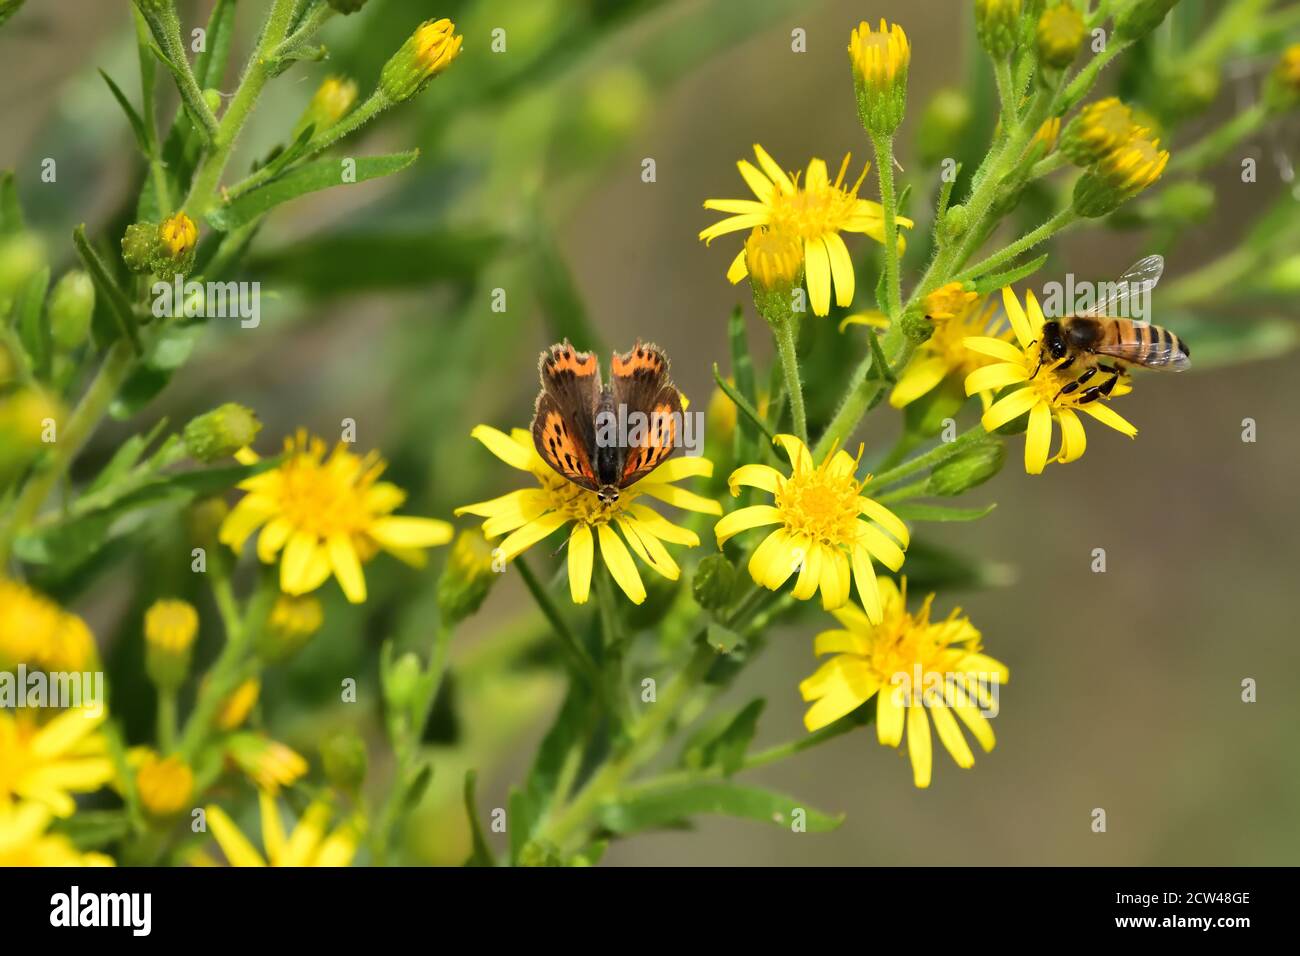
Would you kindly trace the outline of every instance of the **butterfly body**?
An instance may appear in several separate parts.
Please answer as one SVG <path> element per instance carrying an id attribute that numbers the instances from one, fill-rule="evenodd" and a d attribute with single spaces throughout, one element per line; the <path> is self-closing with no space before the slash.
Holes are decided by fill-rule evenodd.
<path id="1" fill-rule="evenodd" d="M 609 385 L 602 384 L 599 365 L 592 353 L 576 351 L 567 340 L 542 352 L 539 363 L 541 390 L 536 403 L 532 431 L 536 451 L 549 466 L 571 482 L 596 493 L 601 502 L 616 503 L 620 492 L 643 477 L 673 454 L 682 417 L 681 397 L 668 375 L 668 359 L 656 346 L 638 343 L 626 353 L 614 353 L 611 363 L 612 380 Z"/>

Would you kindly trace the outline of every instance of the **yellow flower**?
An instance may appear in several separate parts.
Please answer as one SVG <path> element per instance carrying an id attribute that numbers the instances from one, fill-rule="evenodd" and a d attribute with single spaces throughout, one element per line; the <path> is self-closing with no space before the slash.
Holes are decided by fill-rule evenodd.
<path id="1" fill-rule="evenodd" d="M 242 725 L 256 704 L 260 694 L 260 681 L 256 678 L 250 677 L 238 685 L 222 702 L 218 710 L 215 720 L 216 725 L 222 730 L 233 730 Z"/>
<path id="2" fill-rule="evenodd" d="M 198 626 L 198 616 L 194 607 L 186 601 L 177 599 L 161 599 L 154 602 L 146 612 L 144 622 L 146 640 L 152 645 L 173 653 L 179 653 L 190 649 L 197 634 Z"/>
<path id="3" fill-rule="evenodd" d="M 1267 92 L 1267 97 L 1276 110 L 1284 109 L 1300 100 L 1300 43 L 1293 43 L 1284 50 L 1273 71 Z"/>
<path id="4" fill-rule="evenodd" d="M 428 81 L 445 70 L 459 54 L 464 38 L 455 33 L 455 25 L 450 19 L 443 18 L 423 22 L 386 64 L 381 72 L 380 90 L 391 102 L 400 102 L 420 91 Z"/>
<path id="5" fill-rule="evenodd" d="M 1056 144 L 1060 133 L 1061 125 L 1061 117 L 1052 117 L 1042 123 L 1036 131 L 1026 148 L 1026 152 L 1032 152 L 1038 149 L 1038 158 L 1042 158 L 1051 152 Z"/>
<path id="6" fill-rule="evenodd" d="M 1096 161 L 1109 152 L 1123 145 L 1132 138 L 1135 128 L 1131 109 L 1115 97 L 1109 97 L 1092 103 L 1085 107 L 1067 124 L 1061 146 L 1066 155 L 1078 165 L 1088 165 Z"/>
<path id="7" fill-rule="evenodd" d="M 269 615 L 266 628 L 258 638 L 258 651 L 266 660 L 281 662 L 300 650 L 323 625 L 323 610 L 319 600 L 314 595 L 296 596 L 282 594 L 278 595 Z"/>
<path id="8" fill-rule="evenodd" d="M 982 300 L 973 292 L 959 292 L 946 285 L 925 299 L 925 306 L 935 328 L 931 337 L 919 345 L 911 360 L 900 375 L 889 397 L 890 404 L 896 408 L 902 408 L 929 393 L 947 378 L 965 376 L 991 361 L 988 357 L 970 351 L 965 345 L 967 337 L 988 335 L 1009 342 L 1013 336 L 1011 330 L 994 317 L 996 307 L 992 301 Z M 990 400 L 989 392 L 982 391 L 979 398 L 987 409 Z"/>
<path id="9" fill-rule="evenodd" d="M 800 280 L 803 263 L 802 245 L 798 239 L 781 231 L 764 226 L 756 226 L 746 241 L 744 251 L 746 267 L 752 283 L 761 289 L 768 291 L 790 289 Z"/>
<path id="10" fill-rule="evenodd" d="M 734 214 L 700 232 L 699 237 L 707 243 L 719 236 L 764 224 L 801 242 L 806 282 L 814 314 L 825 315 L 829 313 L 832 285 L 839 305 L 846 307 L 852 303 L 855 282 L 852 260 L 840 233 L 864 233 L 880 242 L 884 241 L 883 210 L 879 203 L 856 197 L 867 170 L 850 189 L 843 184 L 850 158 L 846 155 L 835 181 L 830 181 L 824 160 L 810 160 L 802 186 L 797 175 L 792 179 L 760 145 L 753 146 L 761 170 L 744 159 L 737 162 L 741 174 L 757 199 L 708 199 L 704 208 Z M 748 274 L 744 248 L 731 263 L 727 276 L 734 285 Z M 897 216 L 899 225 L 911 227 L 912 220 Z M 905 244 L 901 233 L 898 238 L 900 254 Z"/>
<path id="11" fill-rule="evenodd" d="M 412 566 L 424 564 L 422 549 L 447 543 L 452 536 L 452 525 L 441 520 L 390 514 L 405 501 L 405 492 L 391 483 L 378 481 L 386 465 L 375 452 L 360 458 L 340 442 L 326 458 L 326 443 L 300 430 L 294 438 L 286 439 L 284 460 L 275 468 L 241 482 L 239 488 L 248 492 L 222 523 L 219 540 L 238 552 L 258 527 L 257 554 L 264 563 L 273 563 L 281 550 L 280 581 L 282 591 L 295 596 L 314 591 L 334 574 L 349 602 L 363 603 L 367 592 L 362 566 L 382 548 Z M 259 457 L 247 448 L 236 457 L 244 464 L 255 462 Z"/>
<path id="12" fill-rule="evenodd" d="M 259 791 L 262 840 L 265 856 L 257 850 L 221 807 L 213 805 L 205 808 L 205 815 L 213 836 L 231 866 L 242 867 L 340 867 L 349 865 L 355 855 L 360 835 L 358 822 L 346 821 L 327 834 L 326 829 L 333 814 L 328 804 L 322 801 L 312 802 L 287 835 L 274 796 L 264 791 Z"/>
<path id="13" fill-rule="evenodd" d="M 162 818 L 173 816 L 187 808 L 194 792 L 194 776 L 192 770 L 180 756 L 172 755 L 164 758 L 154 751 L 147 749 L 137 757 L 136 786 L 141 802 L 146 810 L 154 816 Z"/>
<path id="14" fill-rule="evenodd" d="M 1009 681 L 1007 666 L 981 652 L 980 633 L 957 608 L 942 622 L 930 621 L 932 593 L 914 616 L 906 611 L 906 581 L 901 592 L 890 578 L 879 582 L 884 617 L 878 622 L 871 622 L 851 603 L 833 612 L 843 628 L 823 632 L 815 638 L 816 655 L 835 654 L 799 685 L 804 701 L 815 702 L 803 718 L 808 731 L 815 731 L 852 712 L 875 695 L 877 738 L 884 746 L 897 747 L 902 743 L 905 723 L 915 786 L 926 788 L 931 782 L 932 750 L 929 718 L 933 720 L 941 742 L 961 769 L 973 766 L 974 756 L 953 714 L 963 723 L 987 753 L 993 749 L 996 739 L 984 711 L 996 711 L 996 687 Z"/>
<path id="15" fill-rule="evenodd" d="M 849 601 L 851 576 L 864 606 L 875 621 L 881 612 L 872 558 L 896 571 L 902 566 L 909 536 L 905 523 L 886 507 L 859 493 L 871 476 L 859 482 L 855 477 L 858 461 L 842 449 L 830 452 L 819 466 L 814 466 L 809 449 L 794 435 L 777 435 L 775 441 L 788 455 L 793 473 L 788 477 L 766 464 L 745 464 L 732 473 L 728 481 L 732 495 L 739 496 L 741 484 L 773 493 L 775 505 L 757 505 L 739 509 L 723 517 L 714 528 L 719 547 L 736 534 L 757 527 L 778 525 L 753 552 L 748 567 L 753 581 L 775 592 L 797 571 L 799 575 L 792 593 L 796 599 L 809 600 L 820 590 L 824 609 L 832 610 Z"/>
<path id="16" fill-rule="evenodd" d="M 27 800 L 45 805 L 56 816 L 64 817 L 73 814 L 76 804 L 71 794 L 95 791 L 114 778 L 114 768 L 107 752 L 107 742 L 98 729 L 106 717 L 102 709 L 97 716 L 84 709 L 69 709 L 40 726 L 24 711 L 15 716 L 5 710 L 0 710 L 0 808 L 15 800 Z"/>
<path id="17" fill-rule="evenodd" d="M 194 221 L 182 211 L 175 214 L 167 219 L 159 226 L 158 237 L 162 249 L 170 258 L 178 260 L 183 258 L 197 245 L 198 229 Z"/>
<path id="18" fill-rule="evenodd" d="M 675 486 L 674 482 L 687 477 L 711 477 L 712 463 L 700 457 L 678 457 L 669 459 L 640 481 L 623 490 L 616 502 L 602 502 L 595 493 L 568 481 L 544 463 L 536 453 L 530 432 L 517 428 L 509 435 L 487 425 L 478 425 L 470 434 L 508 465 L 534 475 L 540 487 L 517 490 L 497 498 L 460 507 L 454 514 L 470 514 L 485 518 L 483 533 L 491 540 L 505 533 L 506 537 L 498 544 L 500 557 L 507 562 L 565 525 L 573 524 L 567 540 L 567 565 L 571 598 L 576 605 L 588 601 L 596 541 L 605 564 L 622 591 L 637 605 L 645 600 L 646 590 L 628 549 L 650 567 L 669 580 L 677 580 L 681 571 L 662 542 L 695 547 L 700 543 L 696 533 L 673 524 L 638 499 L 650 497 L 682 509 L 714 515 L 722 513 L 719 503 Z"/>
<path id="19" fill-rule="evenodd" d="M 315 135 L 327 130 L 344 117 L 354 104 L 358 94 L 357 84 L 345 76 L 329 76 L 321 83 L 295 127 L 294 133 L 295 137 L 309 126 L 313 126 Z"/>
<path id="20" fill-rule="evenodd" d="M 225 743 L 226 756 L 242 770 L 256 785 L 259 789 L 274 794 L 281 788 L 291 786 L 307 773 L 309 768 L 306 759 L 287 746 L 258 733 L 240 733 L 232 735 Z"/>
<path id="21" fill-rule="evenodd" d="M 1145 189 L 1156 181 L 1163 172 L 1169 160 L 1169 151 L 1159 150 L 1159 140 L 1148 138 L 1149 130 L 1139 128 L 1126 144 L 1107 153 L 1097 164 L 1095 168 L 1116 191 L 1128 196 Z"/>
<path id="22" fill-rule="evenodd" d="M 42 804 L 28 802 L 12 804 L 0 802 L 0 867 L 59 867 L 114 866 L 114 861 L 108 856 L 98 853 L 78 851 L 69 838 L 61 834 L 50 834 L 46 832 L 52 820 L 50 809 Z"/>
<path id="23" fill-rule="evenodd" d="M 94 639 L 84 621 L 78 616 L 64 610 L 48 598 L 23 584 L 0 578 L 0 665 L 32 664 L 48 671 L 82 671 L 87 669 L 96 658 Z"/>
<path id="24" fill-rule="evenodd" d="M 904 113 L 910 54 L 909 42 L 901 26 L 897 24 L 890 26 L 882 17 L 878 32 L 873 32 L 869 24 L 863 20 L 851 34 L 849 51 L 861 121 L 866 129 L 879 135 L 888 136 L 893 134 L 901 122 Z"/>
<path id="25" fill-rule="evenodd" d="M 1086 32 L 1086 25 L 1083 16 L 1070 0 L 1063 0 L 1042 13 L 1037 22 L 1035 32 L 1039 57 L 1046 66 L 1057 69 L 1067 67 L 1076 57 L 1083 43 Z"/>
<path id="26" fill-rule="evenodd" d="M 1024 465 L 1028 474 L 1040 474 L 1049 460 L 1065 463 L 1079 459 L 1086 447 L 1086 434 L 1077 412 L 1084 412 L 1106 425 L 1132 438 L 1138 429 L 1099 400 L 1081 404 L 1082 389 L 1063 394 L 1062 388 L 1077 378 L 1082 370 L 1072 366 L 1068 372 L 1057 372 L 1058 362 L 1041 363 L 1040 337 L 1045 318 L 1032 292 L 1026 292 L 1025 298 L 1028 315 L 1010 288 L 1003 288 L 1001 297 L 1019 343 L 988 337 L 970 337 L 965 340 L 966 347 L 978 353 L 999 360 L 968 375 L 965 384 L 967 395 L 1012 385 L 1020 386 L 1000 396 L 984 413 L 981 424 L 990 432 L 1025 414 L 1029 413 Z M 1062 433 L 1059 453 L 1049 459 L 1053 419 Z M 1132 390 L 1126 376 L 1120 379 L 1108 397 L 1116 397 Z"/>

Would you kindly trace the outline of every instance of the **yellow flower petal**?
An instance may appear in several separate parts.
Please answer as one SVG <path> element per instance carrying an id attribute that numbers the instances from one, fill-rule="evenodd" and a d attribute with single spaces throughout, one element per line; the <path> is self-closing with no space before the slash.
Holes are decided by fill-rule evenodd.
<path id="1" fill-rule="evenodd" d="M 715 515 L 722 515 L 722 505 L 716 500 L 699 495 L 674 485 L 663 483 L 652 483 L 640 488 L 643 493 L 675 507 L 700 513 Z"/>
<path id="2" fill-rule="evenodd" d="M 1025 356 L 1023 350 L 1005 340 L 986 336 L 970 336 L 963 339 L 963 345 L 969 350 L 1000 360 L 1023 365 Z"/>
<path id="3" fill-rule="evenodd" d="M 737 166 L 742 177 L 760 202 L 765 203 L 769 202 L 775 190 L 773 182 L 748 161 L 743 159 L 737 161 Z"/>
<path id="4" fill-rule="evenodd" d="M 843 240 L 837 233 L 830 233 L 823 239 L 828 256 L 835 292 L 836 304 L 844 309 L 852 305 L 855 289 L 855 281 L 853 265 L 848 249 Z"/>
<path id="5" fill-rule="evenodd" d="M 790 193 L 795 191 L 794 185 L 787 173 L 783 170 L 761 145 L 754 144 L 755 155 L 763 172 L 783 192 Z"/>
<path id="6" fill-rule="evenodd" d="M 819 545 L 813 545 L 803 542 L 804 559 L 796 584 L 791 595 L 798 600 L 808 600 L 814 597 L 820 584 L 821 570 L 823 559 L 823 548 Z"/>
<path id="7" fill-rule="evenodd" d="M 266 863 L 239 829 L 219 806 L 207 806 L 205 810 L 205 817 L 213 836 L 230 864 L 237 867 L 265 867 Z"/>
<path id="8" fill-rule="evenodd" d="M 832 610 L 839 607 L 848 601 L 851 583 L 850 560 L 839 550 L 828 550 L 822 563 L 821 572 L 821 589 L 823 609 Z"/>
<path id="9" fill-rule="evenodd" d="M 969 374 L 965 381 L 965 391 L 968 396 L 982 391 L 998 389 L 1011 384 L 1027 381 L 1029 374 L 1021 364 L 1007 362 L 993 364 L 982 367 Z"/>
<path id="10" fill-rule="evenodd" d="M 879 624 L 884 619 L 878 584 L 870 558 L 865 548 L 860 546 L 854 548 L 852 554 L 852 566 L 854 581 L 867 618 L 872 624 Z"/>
<path id="11" fill-rule="evenodd" d="M 796 472 L 808 470 L 813 467 L 811 455 L 807 447 L 798 437 L 788 434 L 777 434 L 773 440 L 786 454 L 792 467 Z"/>
<path id="12" fill-rule="evenodd" d="M 1086 447 L 1086 434 L 1082 424 L 1075 412 L 1068 408 L 1060 408 L 1057 413 L 1057 417 L 1061 432 L 1061 449 L 1058 459 L 1061 463 L 1066 463 L 1076 460 L 1083 455 Z"/>
<path id="13" fill-rule="evenodd" d="M 646 597 L 646 591 L 635 564 L 625 545 L 607 524 L 598 525 L 598 536 L 602 558 L 619 586 L 634 604 L 642 604 Z"/>
<path id="14" fill-rule="evenodd" d="M 1035 339 L 1037 330 L 1033 328 L 1013 290 L 1009 287 L 1003 287 L 1002 293 L 1003 304 L 1018 340 L 1026 350 Z"/>
<path id="15" fill-rule="evenodd" d="M 771 590 L 778 590 L 795 570 L 800 558 L 785 529 L 777 529 L 767 536 L 752 555 L 748 564 L 749 573 L 755 582 Z"/>
<path id="16" fill-rule="evenodd" d="M 805 269 L 805 279 L 812 311 L 815 315 L 824 316 L 829 313 L 831 297 L 831 266 L 825 243 L 819 238 L 805 239 L 804 247 Z"/>
<path id="17" fill-rule="evenodd" d="M 332 569 L 349 602 L 356 604 L 364 603 L 367 595 L 365 580 L 360 561 L 351 536 L 347 534 L 334 534 L 325 543 Z"/>
<path id="18" fill-rule="evenodd" d="M 571 598 L 574 604 L 584 604 L 588 601 L 593 567 L 594 541 L 590 527 L 584 523 L 576 523 L 569 537 L 568 547 L 567 566 Z"/>
<path id="19" fill-rule="evenodd" d="M 530 471 L 534 462 L 535 451 L 524 447 L 502 432 L 490 426 L 480 424 L 471 431 L 471 436 L 481 442 L 490 452 L 510 466 L 520 470 Z"/>
<path id="20" fill-rule="evenodd" d="M 509 561 L 528 548 L 544 539 L 567 522 L 566 516 L 556 512 L 551 512 L 540 517 L 515 531 L 502 540 L 499 546 L 503 559 Z"/>
<path id="21" fill-rule="evenodd" d="M 1077 406 L 1078 410 L 1084 412 L 1106 425 L 1131 438 L 1135 437 L 1137 433 L 1137 428 L 1109 407 L 1099 401 Z"/>
<path id="22" fill-rule="evenodd" d="M 768 505 L 757 505 L 739 509 L 724 516 L 715 525 L 715 533 L 719 547 L 736 534 L 757 527 L 780 523 L 783 521 L 782 513 L 778 508 Z"/>
<path id="23" fill-rule="evenodd" d="M 932 762 L 932 745 L 929 724 L 924 706 L 915 701 L 907 709 L 908 750 L 913 770 L 915 787 L 927 788 L 931 782 Z"/>
<path id="24" fill-rule="evenodd" d="M 960 768 L 966 769 L 974 766 L 974 757 L 951 712 L 940 702 L 936 700 L 929 703 L 929 712 L 934 722 L 940 741 Z"/>
<path id="25" fill-rule="evenodd" d="M 904 709 L 898 697 L 899 689 L 891 684 L 886 684 L 881 686 L 877 694 L 877 732 L 879 742 L 884 746 L 897 747 L 902 740 L 904 720 Z"/>
<path id="26" fill-rule="evenodd" d="M 783 478 L 780 472 L 770 466 L 762 464 L 745 464 L 734 470 L 728 480 L 729 488 L 733 496 L 738 496 L 740 486 L 754 487 L 775 494 L 779 488 Z"/>
<path id="27" fill-rule="evenodd" d="M 711 477 L 713 473 L 713 463 L 704 457 L 683 455 L 671 458 L 658 466 L 641 481 L 642 488 L 649 484 L 674 482 L 689 477 Z"/>
<path id="28" fill-rule="evenodd" d="M 1051 438 L 1051 429 L 1052 415 L 1046 403 L 1040 402 L 1031 408 L 1026 440 L 1024 457 L 1026 473 L 1031 474 L 1041 474 L 1047 462 Z"/>
<path id="29" fill-rule="evenodd" d="M 435 519 L 410 516 L 389 516 L 375 519 L 369 526 L 369 536 L 384 548 L 426 548 L 444 544 L 451 540 L 455 530 L 450 523 Z"/>
<path id="30" fill-rule="evenodd" d="M 991 432 L 1029 411 L 1033 406 L 1041 401 L 1034 389 L 1026 387 L 1009 392 L 992 405 L 982 416 L 981 422 L 986 431 Z"/>
<path id="31" fill-rule="evenodd" d="M 859 499 L 859 512 L 875 521 L 898 540 L 902 547 L 906 548 L 910 542 L 910 537 L 906 524 L 886 506 L 870 498 L 864 496 Z"/>
<path id="32" fill-rule="evenodd" d="M 889 397 L 889 404 L 895 408 L 902 408 L 934 389 L 948 373 L 950 366 L 946 358 L 936 357 L 918 357 L 911 360 L 899 377 Z"/>

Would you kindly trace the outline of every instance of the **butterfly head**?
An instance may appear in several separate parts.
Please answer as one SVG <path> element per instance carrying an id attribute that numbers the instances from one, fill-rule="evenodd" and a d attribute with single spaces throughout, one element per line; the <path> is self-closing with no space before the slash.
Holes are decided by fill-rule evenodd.
<path id="1" fill-rule="evenodd" d="M 611 484 L 604 484 L 597 488 L 596 493 L 599 500 L 605 504 L 611 504 L 615 503 L 619 500 L 620 492 L 618 486 Z"/>

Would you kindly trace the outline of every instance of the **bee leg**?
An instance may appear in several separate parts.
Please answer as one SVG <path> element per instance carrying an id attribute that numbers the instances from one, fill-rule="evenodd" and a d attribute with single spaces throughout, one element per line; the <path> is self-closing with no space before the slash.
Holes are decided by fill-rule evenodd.
<path id="1" fill-rule="evenodd" d="M 1107 393 L 1103 392 L 1104 385 L 1097 385 L 1085 389 L 1078 399 L 1077 404 L 1086 404 L 1095 401 Z"/>
<path id="2" fill-rule="evenodd" d="M 1091 367 L 1086 370 L 1076 379 L 1068 383 L 1060 389 L 1055 397 L 1058 398 L 1064 394 L 1069 395 L 1085 384 L 1096 374 L 1096 367 Z"/>
<path id="3" fill-rule="evenodd" d="M 1122 373 L 1116 371 L 1109 379 L 1100 386 L 1102 396 L 1109 396 L 1117 383 L 1120 379 Z"/>

